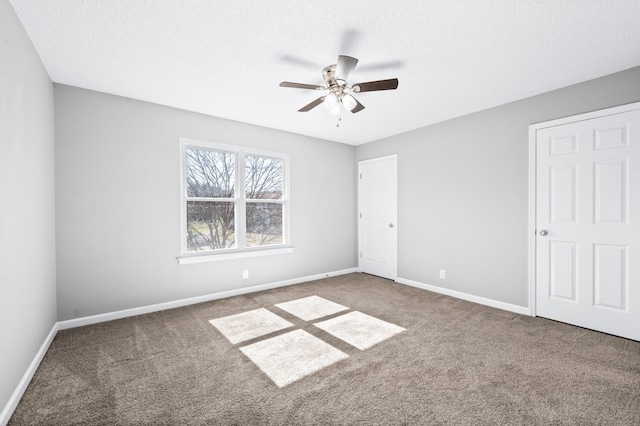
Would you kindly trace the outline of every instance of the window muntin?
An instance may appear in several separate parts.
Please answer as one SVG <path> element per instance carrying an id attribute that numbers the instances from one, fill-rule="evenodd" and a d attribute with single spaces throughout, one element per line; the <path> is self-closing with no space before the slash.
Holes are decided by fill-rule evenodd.
<path id="1" fill-rule="evenodd" d="M 182 255 L 230 253 L 269 248 L 287 247 L 287 219 L 288 215 L 287 180 L 288 159 L 285 155 L 265 153 L 247 149 L 194 141 L 183 140 L 182 169 L 183 217 L 182 224 L 183 244 Z"/>

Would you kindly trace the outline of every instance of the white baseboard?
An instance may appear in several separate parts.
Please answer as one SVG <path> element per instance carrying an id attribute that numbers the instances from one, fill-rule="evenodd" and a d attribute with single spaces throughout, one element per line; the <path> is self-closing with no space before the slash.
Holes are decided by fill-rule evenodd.
<path id="1" fill-rule="evenodd" d="M 5 426 L 9 420 L 58 331 L 118 319 L 185 306 L 245 294 L 286 286 L 317 280 L 325 278 L 359 272 L 358 268 L 347 269 L 298 278 L 215 293 L 206 295 L 146 306 L 57 322 L 53 327 L 34 358 L 7 404 L 0 414 L 0 426 Z M 492 307 L 524 315 L 531 315 L 529 308 L 502 302 L 465 293 L 418 282 L 402 278 L 397 278 L 396 282 L 434 292 Z"/>
<path id="2" fill-rule="evenodd" d="M 0 414 L 0 425 L 4 426 L 8 423 L 11 416 L 16 408 L 45 355 L 58 331 L 58 323 L 55 323 L 28 368 L 9 400 Z"/>
<path id="3" fill-rule="evenodd" d="M 531 316 L 530 308 L 498 301 L 457 291 L 422 283 L 402 278 L 397 278 L 396 282 L 414 287 L 419 288 L 453 297 L 464 300 L 492 307 L 524 315 Z"/>
<path id="4" fill-rule="evenodd" d="M 358 272 L 357 268 L 351 268 L 349 269 L 336 271 L 298 278 L 265 284 L 231 290 L 200 296 L 129 309 L 68 320 L 58 322 L 58 329 L 61 330 L 134 316 L 206 302 L 275 288 L 292 285 L 325 278 L 335 276 Z"/>
<path id="5" fill-rule="evenodd" d="M 342 275 L 358 272 L 357 268 L 346 269 L 276 282 L 237 289 L 157 304 L 69 320 L 56 322 L 6 405 L 0 414 L 0 426 L 6 426 L 46 353 L 58 331 L 72 328 L 87 325 L 149 313 L 220 299 L 245 294 L 286 286 Z"/>

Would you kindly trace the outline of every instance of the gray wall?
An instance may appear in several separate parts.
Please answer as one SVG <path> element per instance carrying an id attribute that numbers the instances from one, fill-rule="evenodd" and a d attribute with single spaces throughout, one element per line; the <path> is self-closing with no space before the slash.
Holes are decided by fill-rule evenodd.
<path id="1" fill-rule="evenodd" d="M 626 71 L 547 93 L 360 146 L 356 150 L 357 161 L 394 153 L 398 153 L 398 233 L 398 274 L 400 278 L 441 287 L 520 306 L 528 306 L 527 259 L 528 171 L 528 126 L 534 123 L 632 102 L 640 100 L 640 66 Z M 446 280 L 439 279 L 439 269 L 446 269 Z"/>
<path id="2" fill-rule="evenodd" d="M 356 178 L 355 147 L 221 119 L 124 98 L 56 84 L 55 95 L 57 273 L 59 320 L 75 318 L 302 277 L 357 267 L 355 227 Z M 264 149 L 289 154 L 291 177 L 291 230 L 294 253 L 288 254 L 178 266 L 176 259 L 180 254 L 180 170 L 179 137 L 184 137 Z M 242 280 L 242 269 L 249 269 L 249 279 Z"/>
<path id="3" fill-rule="evenodd" d="M 0 412 L 3 410 L 22 377 L 56 321 L 54 193 L 53 86 L 32 45 L 8 1 L 0 0 L 0 195 L 0 300 Z"/>

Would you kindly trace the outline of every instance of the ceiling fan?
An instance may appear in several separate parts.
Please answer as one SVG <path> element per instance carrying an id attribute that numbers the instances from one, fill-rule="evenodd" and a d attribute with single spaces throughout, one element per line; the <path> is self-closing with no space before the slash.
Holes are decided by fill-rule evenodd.
<path id="1" fill-rule="evenodd" d="M 340 122 L 340 104 L 353 113 L 356 113 L 366 108 L 351 95 L 357 93 L 385 90 L 395 90 L 398 86 L 398 78 L 358 83 L 349 86 L 347 81 L 350 74 L 358 63 L 358 59 L 348 56 L 340 55 L 336 64 L 325 67 L 322 72 L 325 83 L 326 84 L 322 86 L 284 81 L 280 83 L 279 87 L 284 87 L 324 91 L 329 91 L 329 93 L 318 98 L 297 111 L 306 113 L 322 103 L 331 115 L 336 115 Z"/>

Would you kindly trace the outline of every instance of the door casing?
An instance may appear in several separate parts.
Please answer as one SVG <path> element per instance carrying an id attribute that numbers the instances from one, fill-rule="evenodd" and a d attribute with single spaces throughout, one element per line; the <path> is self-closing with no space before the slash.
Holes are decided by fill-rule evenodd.
<path id="1" fill-rule="evenodd" d="M 622 113 L 640 109 L 640 102 L 632 103 L 576 115 L 534 124 L 529 126 L 529 165 L 528 212 L 528 290 L 529 314 L 536 317 L 536 236 L 537 232 L 536 227 L 536 209 L 537 197 L 536 179 L 537 165 L 536 134 L 539 129 L 567 124 L 579 121 L 588 120 L 610 115 Z"/>
<path id="2" fill-rule="evenodd" d="M 363 198 L 363 180 L 361 176 L 363 165 L 371 162 L 387 160 L 393 160 L 395 167 L 395 174 L 394 178 L 395 182 L 395 187 L 394 206 L 392 206 L 392 225 L 394 229 L 393 253 L 394 258 L 393 261 L 394 267 L 389 276 L 384 276 L 384 277 L 395 281 L 397 278 L 397 248 L 398 244 L 397 237 L 397 223 L 398 219 L 397 208 L 397 197 L 398 193 L 397 188 L 397 154 L 390 155 L 358 161 L 358 215 L 357 219 L 358 223 L 358 269 L 363 272 L 362 262 L 363 264 L 362 256 L 365 248 L 364 243 L 362 214 L 363 210 L 362 202 Z"/>

